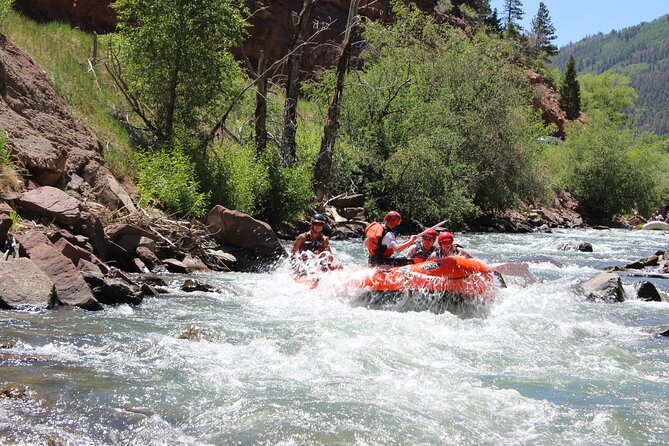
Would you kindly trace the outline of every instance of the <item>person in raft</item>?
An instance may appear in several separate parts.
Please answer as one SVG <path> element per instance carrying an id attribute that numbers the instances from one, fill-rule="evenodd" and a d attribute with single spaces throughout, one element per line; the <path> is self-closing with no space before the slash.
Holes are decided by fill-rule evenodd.
<path id="1" fill-rule="evenodd" d="M 434 244 L 438 233 L 433 229 L 429 229 L 423 233 L 421 241 L 414 243 L 407 252 L 406 256 L 415 263 L 425 262 L 435 250 L 436 248 Z"/>
<path id="2" fill-rule="evenodd" d="M 437 238 L 437 241 L 439 246 L 433 253 L 430 258 L 435 259 L 442 258 L 452 256 L 459 256 L 467 258 L 472 258 L 469 254 L 463 250 L 461 245 L 454 243 L 454 238 L 452 233 L 448 232 L 441 232 Z"/>
<path id="3" fill-rule="evenodd" d="M 334 269 L 340 269 L 341 265 L 335 264 L 331 251 L 328 237 L 323 234 L 323 230 L 325 225 L 325 217 L 321 214 L 316 214 L 312 217 L 310 230 L 297 236 L 291 252 L 291 264 L 297 275 L 305 275 L 317 265 L 321 271 L 328 271 Z"/>
<path id="4" fill-rule="evenodd" d="M 366 228 L 365 233 L 367 237 L 365 244 L 369 254 L 368 262 L 370 266 L 397 266 L 411 264 L 412 260 L 406 257 L 399 256 L 393 258 L 393 254 L 401 252 L 413 244 L 418 237 L 414 234 L 410 239 L 402 243 L 397 243 L 395 230 L 401 222 L 401 215 L 396 211 L 390 211 L 385 215 L 383 225 L 376 222 L 371 224 Z"/>

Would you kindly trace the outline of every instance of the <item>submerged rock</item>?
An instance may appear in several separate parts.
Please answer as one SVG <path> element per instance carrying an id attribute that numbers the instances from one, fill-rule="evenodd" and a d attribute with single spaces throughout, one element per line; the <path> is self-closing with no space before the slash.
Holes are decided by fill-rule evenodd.
<path id="1" fill-rule="evenodd" d="M 194 326 L 188 326 L 183 328 L 181 332 L 177 337 L 179 339 L 184 339 L 192 341 L 206 341 L 213 342 L 217 337 L 216 333 L 210 330 L 204 329 Z"/>

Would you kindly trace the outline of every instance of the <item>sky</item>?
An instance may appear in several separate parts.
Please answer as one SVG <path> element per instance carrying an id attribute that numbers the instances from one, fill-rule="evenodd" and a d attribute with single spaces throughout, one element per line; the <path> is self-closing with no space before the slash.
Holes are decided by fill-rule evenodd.
<path id="1" fill-rule="evenodd" d="M 552 22 L 556 29 L 557 38 L 554 42 L 559 48 L 572 42 L 576 42 L 584 38 L 601 32 L 605 34 L 613 30 L 618 30 L 652 20 L 669 13 L 669 0 L 542 0 L 549 12 Z M 525 14 L 521 23 L 525 30 L 531 29 L 531 20 L 536 16 L 539 6 L 540 0 L 521 0 Z M 502 18 L 504 0 L 491 0 L 490 4 L 493 9 L 497 8 L 498 14 Z"/>

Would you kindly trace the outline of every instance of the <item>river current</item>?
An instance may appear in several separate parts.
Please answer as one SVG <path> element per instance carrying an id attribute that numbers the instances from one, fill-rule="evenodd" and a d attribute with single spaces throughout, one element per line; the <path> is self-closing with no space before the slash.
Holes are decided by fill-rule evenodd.
<path id="1" fill-rule="evenodd" d="M 628 263 L 669 247 L 669 232 L 619 230 L 557 230 L 551 234 L 483 234 L 455 235 L 468 252 L 490 263 L 528 262 L 531 278 L 508 277 L 508 288 L 497 290 L 496 301 L 482 317 L 464 318 L 452 313 L 381 311 L 353 305 L 354 293 L 345 286 L 348 273 L 337 275 L 314 291 L 292 281 L 286 265 L 271 273 L 210 273 L 196 277 L 221 288 L 221 293 L 184 293 L 178 290 L 165 297 L 147 298 L 141 306 L 109 307 L 99 313 L 68 309 L 32 312 L 0 311 L 0 339 L 11 340 L 12 347 L 0 350 L 0 387 L 10 384 L 30 388 L 26 398 L 0 398 L 0 444 L 143 445 L 412 445 L 416 444 L 575 445 L 669 445 L 669 339 L 652 334 L 657 327 L 669 325 L 669 303 L 637 301 L 632 277 L 624 277 L 629 300 L 618 304 L 590 303 L 571 289 L 578 281 L 596 275 L 603 266 Z M 333 242 L 334 255 L 344 264 L 364 264 L 362 241 Z M 196 326 L 210 333 L 212 340 L 194 341 L 177 338 L 187 326 Z M 592 242 L 594 253 L 557 250 L 560 242 Z M 653 279 L 660 291 L 669 292 L 669 281 Z M 184 277 L 167 276 L 177 284 Z"/>

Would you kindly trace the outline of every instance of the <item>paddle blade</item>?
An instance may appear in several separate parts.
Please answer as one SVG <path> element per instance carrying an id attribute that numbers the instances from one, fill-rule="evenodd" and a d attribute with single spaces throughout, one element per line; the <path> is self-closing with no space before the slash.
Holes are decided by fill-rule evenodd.
<path id="1" fill-rule="evenodd" d="M 529 277 L 529 265 L 526 263 L 505 263 L 492 267 L 492 270 L 501 274 L 505 275 L 523 277 Z"/>

